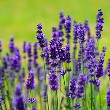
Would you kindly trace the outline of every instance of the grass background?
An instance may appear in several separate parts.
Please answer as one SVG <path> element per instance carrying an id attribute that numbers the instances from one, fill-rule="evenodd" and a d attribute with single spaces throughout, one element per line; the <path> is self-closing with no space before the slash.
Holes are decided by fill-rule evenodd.
<path id="1" fill-rule="evenodd" d="M 110 31 L 109 33 L 110 27 L 110 0 L 15 0 L 0 0 L 0 39 L 2 39 L 4 45 L 4 49 L 7 50 L 8 48 L 8 44 L 7 46 L 10 36 L 13 34 L 15 37 L 15 44 L 20 47 L 22 46 L 22 42 L 23 40 L 30 41 L 36 41 L 35 37 L 36 33 L 36 24 L 40 22 L 42 23 L 43 27 L 43 31 L 48 39 L 50 38 L 51 30 L 52 26 L 57 26 L 57 23 L 59 19 L 59 13 L 62 8 L 65 14 L 66 15 L 70 14 L 73 20 L 77 20 L 78 22 L 82 22 L 86 19 L 90 20 L 89 21 L 89 24 L 91 28 L 91 31 L 94 36 L 95 32 L 95 28 L 94 28 L 96 20 L 96 15 L 98 8 L 102 8 L 102 10 L 104 14 L 104 26 L 102 34 L 102 38 L 100 41 L 100 50 L 103 45 L 107 46 L 107 49 L 105 63 L 110 56 Z M 102 87 L 101 85 L 102 95 L 103 105 L 105 105 L 105 101 L 104 96 L 105 98 L 106 81 L 105 81 L 101 83 L 104 85 Z"/>

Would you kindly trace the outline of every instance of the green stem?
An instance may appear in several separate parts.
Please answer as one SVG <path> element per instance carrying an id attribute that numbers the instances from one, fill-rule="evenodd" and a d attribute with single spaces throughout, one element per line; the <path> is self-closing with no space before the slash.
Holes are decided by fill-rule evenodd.
<path id="1" fill-rule="evenodd" d="M 58 110 L 58 100 L 57 93 L 57 89 L 56 91 L 56 109 Z"/>
<path id="2" fill-rule="evenodd" d="M 93 94 L 92 89 L 92 83 L 90 83 L 91 91 L 90 95 L 91 93 L 91 110 L 92 110 L 93 102 L 93 96 L 92 92 Z M 91 79 L 92 81 L 92 78 Z"/>
<path id="3" fill-rule="evenodd" d="M 102 110 L 101 99 L 100 88 L 99 89 L 99 96 L 100 106 L 100 110 Z"/>

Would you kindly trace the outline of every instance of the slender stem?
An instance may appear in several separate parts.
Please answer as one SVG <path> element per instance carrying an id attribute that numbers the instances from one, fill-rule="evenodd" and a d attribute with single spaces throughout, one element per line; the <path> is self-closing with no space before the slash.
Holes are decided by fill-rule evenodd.
<path id="1" fill-rule="evenodd" d="M 92 83 L 90 83 L 91 91 L 90 95 L 91 93 L 91 110 L 92 110 L 93 100 L 92 96 L 93 96 L 92 92 L 93 94 L 92 89 Z M 92 79 L 92 78 L 91 77 L 91 79 Z"/>
<path id="2" fill-rule="evenodd" d="M 58 110 L 58 100 L 57 93 L 57 89 L 56 91 L 56 109 Z"/>
<path id="3" fill-rule="evenodd" d="M 95 98 L 96 94 L 96 85 L 94 85 L 94 110 L 96 110 L 96 105 L 95 107 L 96 103 L 96 96 Z M 95 77 L 94 75 L 94 79 L 95 81 Z"/>
<path id="4" fill-rule="evenodd" d="M 102 110 L 101 99 L 100 88 L 99 89 L 99 96 L 100 106 L 100 110 Z"/>
<path id="5" fill-rule="evenodd" d="M 5 110 L 7 110 L 7 107 L 5 102 L 6 100 L 4 93 L 4 86 L 1 90 L 2 97 L 5 108 Z"/>
<path id="6" fill-rule="evenodd" d="M 49 106 L 48 99 L 48 93 L 47 96 L 47 102 L 48 110 L 49 110 Z"/>

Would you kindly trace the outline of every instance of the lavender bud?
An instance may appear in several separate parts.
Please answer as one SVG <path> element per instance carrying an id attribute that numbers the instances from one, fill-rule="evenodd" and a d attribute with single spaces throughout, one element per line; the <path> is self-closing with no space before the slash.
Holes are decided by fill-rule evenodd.
<path id="1" fill-rule="evenodd" d="M 35 97 L 33 98 L 27 98 L 27 101 L 30 103 L 35 103 L 36 102 L 36 98 Z"/>
<path id="2" fill-rule="evenodd" d="M 12 35 L 11 37 L 8 45 L 11 53 L 15 52 L 14 51 L 14 36 Z"/>
<path id="3" fill-rule="evenodd" d="M 78 103 L 75 103 L 73 107 L 76 109 L 80 109 L 81 107 L 82 106 Z"/>
<path id="4" fill-rule="evenodd" d="M 25 54 L 26 51 L 26 41 L 23 41 L 22 50 Z"/>
<path id="5" fill-rule="evenodd" d="M 0 52 L 2 52 L 2 40 L 0 40 Z"/>

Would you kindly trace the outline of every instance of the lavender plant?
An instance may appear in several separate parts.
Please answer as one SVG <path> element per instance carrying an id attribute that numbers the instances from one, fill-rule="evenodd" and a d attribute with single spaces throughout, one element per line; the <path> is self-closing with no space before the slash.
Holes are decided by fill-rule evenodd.
<path id="1" fill-rule="evenodd" d="M 70 15 L 66 16 L 64 15 L 63 11 L 60 12 L 59 17 L 60 19 L 58 23 L 58 27 L 52 27 L 51 36 L 49 42 L 46 38 L 42 30 L 43 27 L 41 23 L 37 23 L 36 41 L 32 43 L 32 42 L 23 41 L 22 47 L 22 51 L 15 45 L 14 40 L 14 36 L 11 36 L 8 44 L 9 50 L 6 54 L 3 54 L 2 42 L 0 39 L 0 110 L 106 110 L 104 109 L 110 110 L 110 85 L 108 88 L 106 93 L 104 89 L 106 101 L 102 96 L 101 85 L 102 85 L 101 80 L 106 80 L 105 78 L 106 72 L 109 78 L 108 82 L 110 83 L 110 58 L 108 61 L 106 68 L 104 68 L 104 61 L 106 50 L 105 46 L 102 47 L 102 51 L 100 53 L 99 48 L 99 40 L 101 37 L 101 31 L 103 31 L 103 25 L 104 21 L 102 9 L 98 9 L 98 12 L 96 16 L 96 25 L 95 27 L 96 31 L 95 35 L 92 35 L 89 24 L 88 19 L 81 23 L 79 23 L 75 20 L 72 20 Z M 103 104 L 106 103 L 106 105 Z"/>

